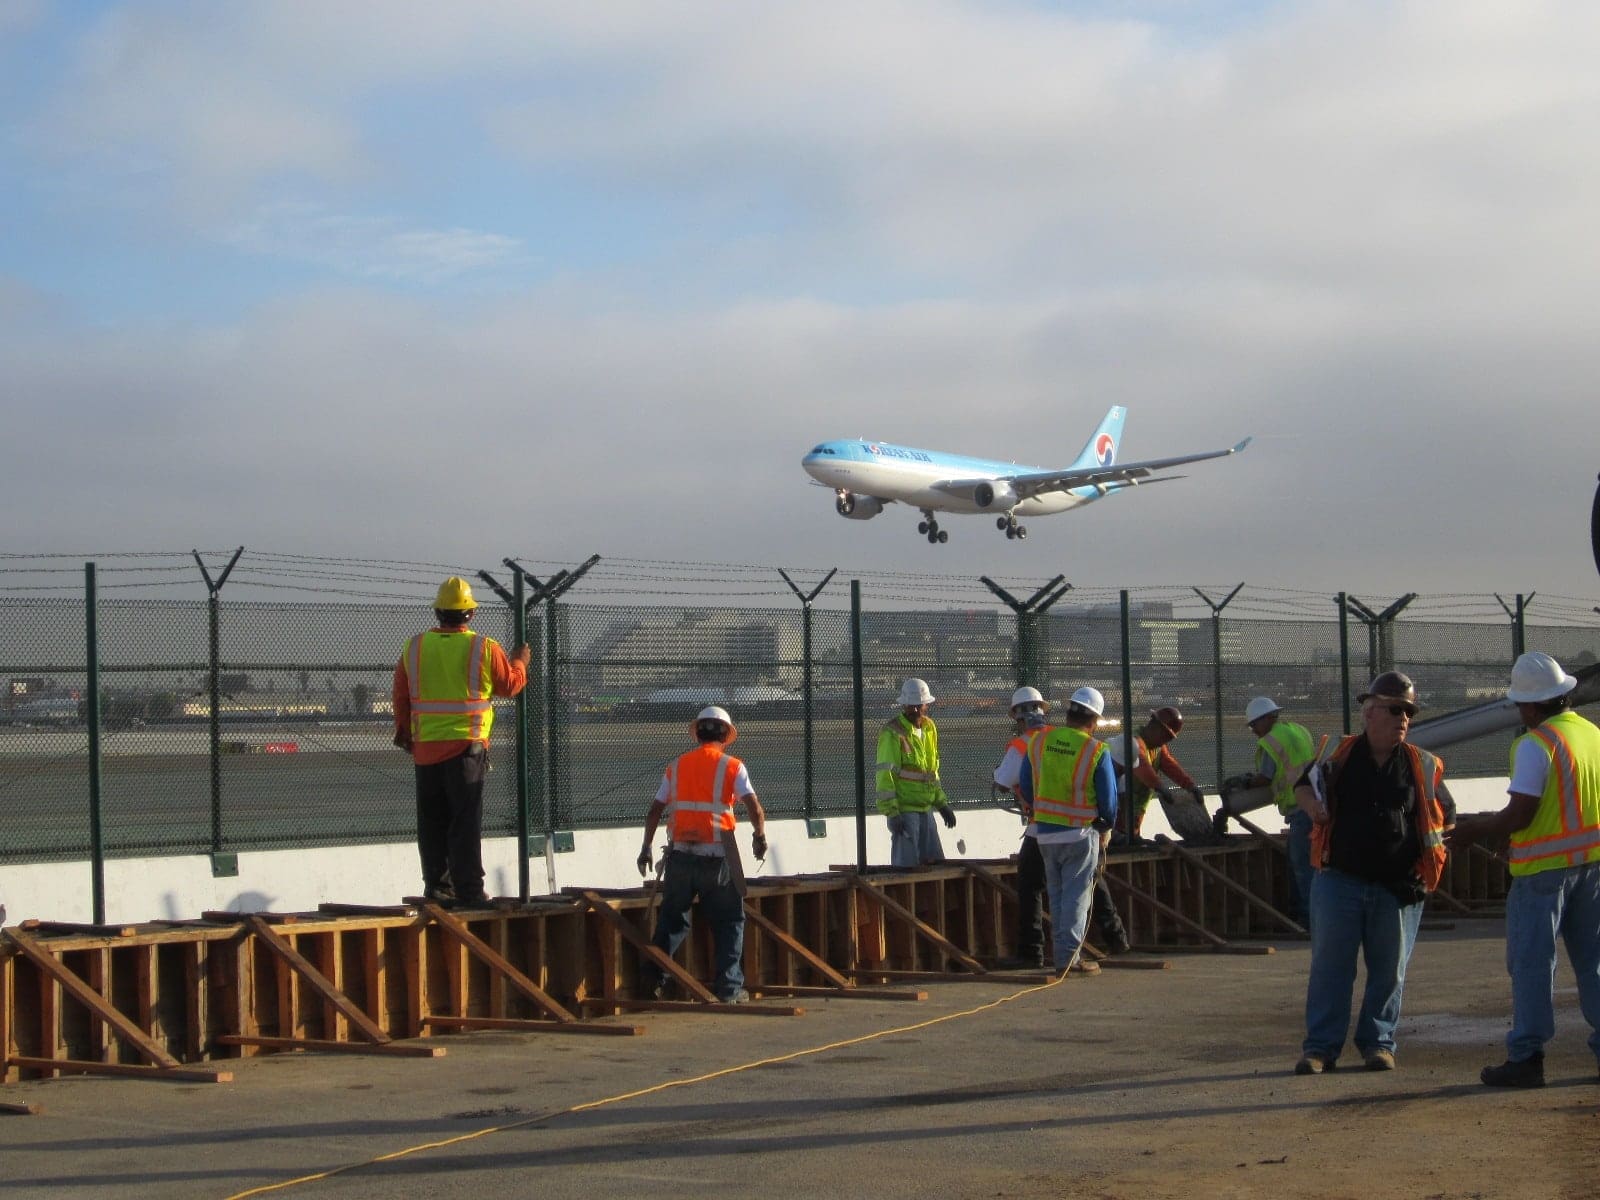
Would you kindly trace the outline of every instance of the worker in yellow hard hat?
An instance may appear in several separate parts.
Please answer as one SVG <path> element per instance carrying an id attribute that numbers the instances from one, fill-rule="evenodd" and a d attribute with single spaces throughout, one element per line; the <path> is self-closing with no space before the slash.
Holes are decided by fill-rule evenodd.
<path id="1" fill-rule="evenodd" d="M 393 675 L 394 744 L 412 753 L 415 770 L 419 844 L 425 898 L 455 905 L 486 902 L 481 854 L 482 796 L 493 716 L 492 697 L 513 697 L 525 687 L 531 652 L 525 644 L 516 647 L 509 658 L 496 641 L 466 627 L 477 607 L 469 584 L 456 575 L 442 582 L 433 604 L 437 626 L 410 639 Z"/>

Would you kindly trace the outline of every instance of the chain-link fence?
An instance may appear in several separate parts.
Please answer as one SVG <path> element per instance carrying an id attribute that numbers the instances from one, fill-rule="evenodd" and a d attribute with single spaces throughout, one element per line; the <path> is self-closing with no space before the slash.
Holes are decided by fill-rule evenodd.
<path id="1" fill-rule="evenodd" d="M 1266 693 L 1319 736 L 1349 729 L 1353 696 L 1375 672 L 1395 665 L 1415 676 L 1430 712 L 1444 712 L 1500 696 L 1517 646 L 1547 649 L 1572 669 L 1595 661 L 1600 625 L 1569 604 L 1565 623 L 1537 623 L 1521 596 L 1495 621 L 1487 604 L 1406 599 L 1381 610 L 1350 597 L 1237 589 L 1228 594 L 1181 588 L 1065 591 L 1027 612 L 979 587 L 925 599 L 904 578 L 865 580 L 858 628 L 841 585 L 812 604 L 774 591 L 757 603 L 660 603 L 658 571 L 648 579 L 597 584 L 602 600 L 534 595 L 524 622 L 534 657 L 521 701 L 498 701 L 484 818 L 486 836 L 640 824 L 665 762 L 688 745 L 690 719 L 706 703 L 729 707 L 739 724 L 738 746 L 770 816 L 815 818 L 854 811 L 859 760 L 870 776 L 875 738 L 906 675 L 926 678 L 936 697 L 945 786 L 958 805 L 990 802 L 989 776 L 1011 731 L 1006 709 L 1015 686 L 1032 683 L 1058 703 L 1085 683 L 1105 693 L 1109 720 L 1140 725 L 1154 705 L 1176 704 L 1187 717 L 1174 751 L 1206 787 L 1253 765 L 1254 743 L 1242 716 L 1249 698 Z M 388 580 L 423 600 L 347 596 L 300 601 L 230 599 L 209 575 L 198 599 L 88 598 L 85 587 L 55 583 L 44 598 L 1 595 L 0 794 L 6 815 L 0 863 L 88 857 L 96 821 L 104 855 L 135 856 L 408 840 L 415 831 L 411 760 L 391 743 L 393 668 L 407 639 L 429 624 L 425 601 L 438 577 L 424 568 Z M 1504 772 L 1510 733 L 1479 738 L 1443 752 L 1453 776 Z M 484 594 L 473 626 L 509 647 L 518 633 L 513 607 Z M 854 741 L 856 689 L 864 696 L 864 747 Z"/>

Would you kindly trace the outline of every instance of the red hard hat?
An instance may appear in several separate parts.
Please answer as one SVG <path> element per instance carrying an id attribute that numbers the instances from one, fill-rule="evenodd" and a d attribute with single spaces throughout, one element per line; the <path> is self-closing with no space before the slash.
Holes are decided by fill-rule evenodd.
<path id="1" fill-rule="evenodd" d="M 1157 708 L 1150 715 L 1152 720 L 1165 728 L 1174 738 L 1180 733 L 1183 723 L 1183 715 L 1177 707 L 1168 705 Z"/>

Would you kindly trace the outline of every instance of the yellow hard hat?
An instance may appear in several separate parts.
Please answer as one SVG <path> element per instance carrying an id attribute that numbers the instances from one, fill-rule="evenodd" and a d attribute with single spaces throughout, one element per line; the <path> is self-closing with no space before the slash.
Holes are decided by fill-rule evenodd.
<path id="1" fill-rule="evenodd" d="M 444 581 L 439 587 L 433 606 L 436 610 L 451 611 L 471 611 L 477 607 L 470 587 L 465 580 L 457 576 L 452 576 Z"/>

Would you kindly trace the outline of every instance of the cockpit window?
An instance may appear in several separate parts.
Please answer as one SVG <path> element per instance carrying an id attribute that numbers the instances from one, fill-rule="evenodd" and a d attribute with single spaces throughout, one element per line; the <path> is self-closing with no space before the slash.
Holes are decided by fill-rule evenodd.
<path id="1" fill-rule="evenodd" d="M 818 444 L 811 453 L 816 454 L 832 455 L 837 452 L 826 444 Z"/>

